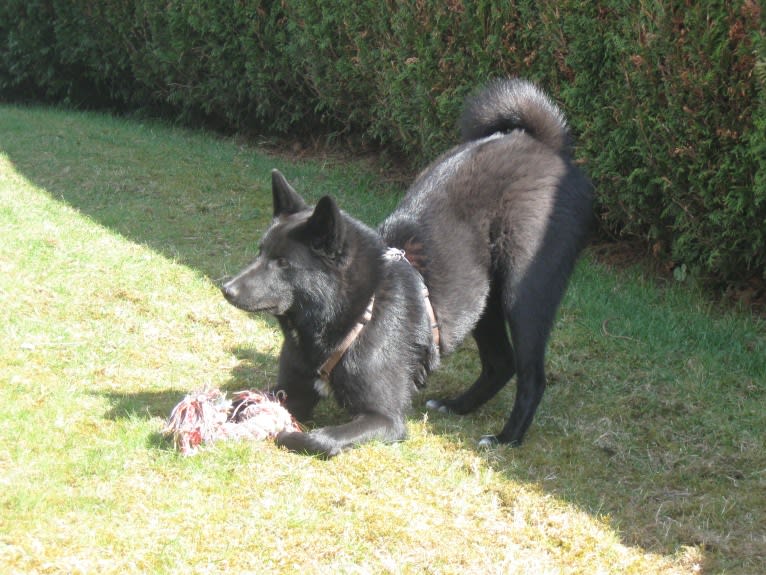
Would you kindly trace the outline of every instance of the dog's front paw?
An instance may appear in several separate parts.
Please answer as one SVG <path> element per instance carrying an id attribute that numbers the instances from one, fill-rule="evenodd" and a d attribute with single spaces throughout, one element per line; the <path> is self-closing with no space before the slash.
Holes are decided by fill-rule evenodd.
<path id="1" fill-rule="evenodd" d="M 281 432 L 276 437 L 276 444 L 293 452 L 314 455 L 318 455 L 327 458 L 331 458 L 340 453 L 341 450 L 331 442 L 326 441 L 320 434 L 313 433 L 293 432 Z"/>

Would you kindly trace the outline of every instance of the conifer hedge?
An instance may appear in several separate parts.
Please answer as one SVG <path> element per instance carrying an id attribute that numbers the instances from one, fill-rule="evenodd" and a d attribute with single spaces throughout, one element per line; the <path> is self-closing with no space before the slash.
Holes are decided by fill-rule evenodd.
<path id="1" fill-rule="evenodd" d="M 6 0 L 0 4 L 0 99 L 65 102 L 72 106 L 144 109 L 190 123 L 207 122 L 225 130 L 247 132 L 346 134 L 403 153 L 417 166 L 455 142 L 457 114 L 465 94 L 491 76 L 520 75 L 536 81 L 562 104 L 577 139 L 577 156 L 596 184 L 600 222 L 612 234 L 642 237 L 656 254 L 711 280 L 733 282 L 766 277 L 766 12 L 758 0 L 688 2 L 683 0 L 607 1 L 371 0 Z"/>

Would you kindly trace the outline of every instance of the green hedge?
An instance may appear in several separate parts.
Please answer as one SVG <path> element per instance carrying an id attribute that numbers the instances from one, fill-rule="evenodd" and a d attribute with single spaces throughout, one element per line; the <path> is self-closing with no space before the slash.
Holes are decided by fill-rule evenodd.
<path id="1" fill-rule="evenodd" d="M 561 101 L 578 140 L 577 154 L 597 186 L 599 213 L 605 230 L 617 235 L 642 237 L 656 254 L 711 280 L 732 282 L 766 275 L 766 12 L 757 0 L 701 2 L 655 0 L 641 3 L 613 0 L 597 3 L 558 1 L 421 0 L 410 2 L 371 0 L 207 0 L 5 0 L 0 6 L 0 98 L 54 101 L 85 107 L 142 108 L 190 123 L 208 122 L 225 131 L 342 134 L 402 153 L 418 166 L 456 140 L 456 117 L 465 94 L 490 76 L 519 75 L 535 80 Z"/>

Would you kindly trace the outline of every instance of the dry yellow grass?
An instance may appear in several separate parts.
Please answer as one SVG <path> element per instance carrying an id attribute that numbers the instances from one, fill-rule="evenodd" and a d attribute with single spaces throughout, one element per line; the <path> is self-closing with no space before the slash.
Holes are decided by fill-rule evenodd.
<path id="1" fill-rule="evenodd" d="M 425 417 L 422 400 L 412 412 L 409 441 L 394 445 L 369 444 L 327 462 L 283 452 L 271 444 L 220 444 L 191 459 L 178 456 L 160 433 L 166 415 L 186 391 L 208 384 L 232 390 L 269 384 L 275 376 L 279 337 L 272 321 L 247 316 L 224 303 L 213 281 L 246 261 L 270 215 L 269 168 L 285 162 L 209 136 L 83 114 L 1 107 L 0 118 L 0 571 L 7 573 L 634 573 L 753 573 L 764 557 L 764 452 L 763 443 L 764 325 L 736 316 L 709 314 L 694 297 L 662 292 L 636 276 L 613 275 L 588 261 L 581 267 L 559 319 L 550 355 L 551 386 L 527 443 L 519 449 L 475 450 L 474 439 L 501 424 L 513 390 L 471 418 Z M 317 195 L 336 189 L 372 223 L 386 210 L 391 198 L 380 198 L 372 176 L 357 164 L 340 170 L 311 163 L 287 166 L 299 185 Z M 428 393 L 463 386 L 476 370 L 476 355 L 468 344 L 432 379 Z M 325 402 L 317 415 L 320 423 L 344 418 L 342 411 Z M 610 331 L 632 339 L 611 338 L 600 329 L 607 317 Z"/>

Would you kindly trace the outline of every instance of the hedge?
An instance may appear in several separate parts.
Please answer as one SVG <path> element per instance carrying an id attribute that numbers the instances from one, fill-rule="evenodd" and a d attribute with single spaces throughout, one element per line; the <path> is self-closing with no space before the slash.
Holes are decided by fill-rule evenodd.
<path id="1" fill-rule="evenodd" d="M 595 182 L 602 228 L 613 235 L 643 238 L 655 254 L 712 281 L 733 282 L 766 277 L 766 14 L 758 0 L 692 2 L 677 0 L 581 2 L 568 1 L 358 0 L 205 0 L 5 0 L 0 6 L 0 99 L 65 102 L 71 106 L 145 110 L 191 124 L 205 122 L 228 132 L 343 135 L 403 154 L 417 167 L 455 141 L 457 112 L 466 93 L 491 76 L 516 75 L 530 78 L 552 93 L 566 111 L 577 140 L 577 157 Z"/>

